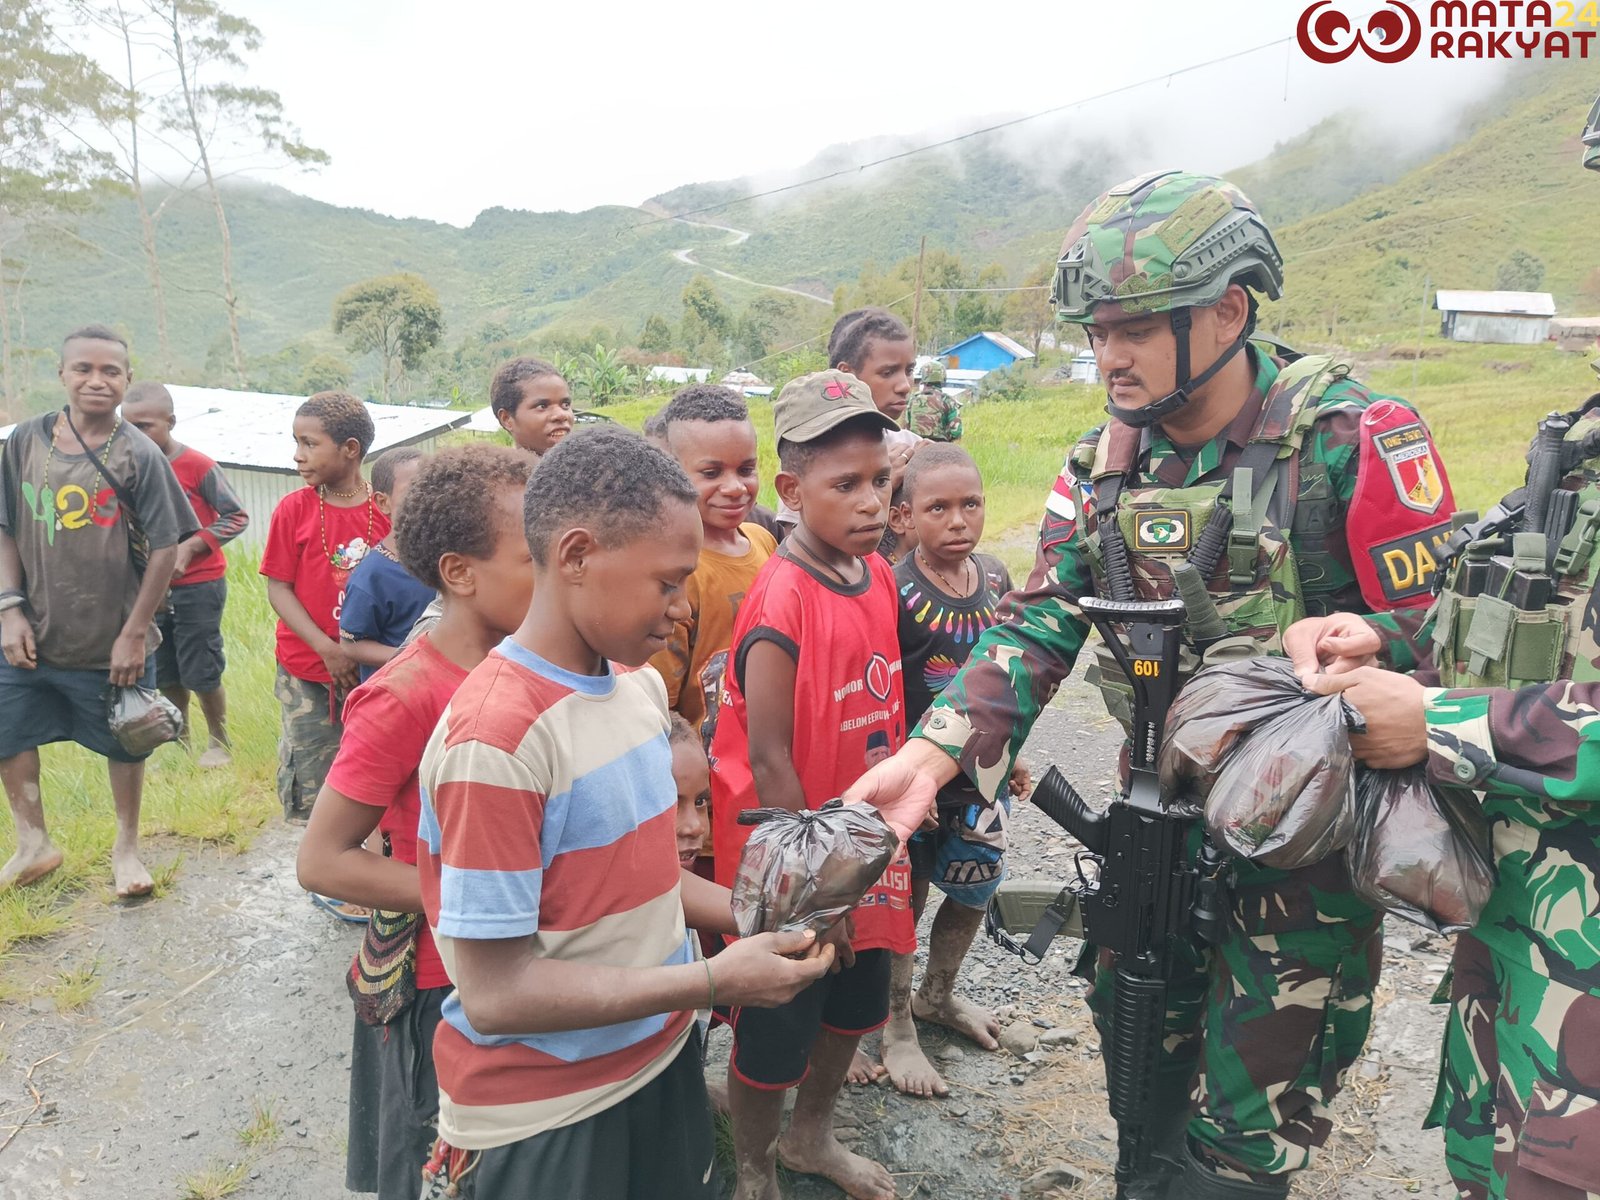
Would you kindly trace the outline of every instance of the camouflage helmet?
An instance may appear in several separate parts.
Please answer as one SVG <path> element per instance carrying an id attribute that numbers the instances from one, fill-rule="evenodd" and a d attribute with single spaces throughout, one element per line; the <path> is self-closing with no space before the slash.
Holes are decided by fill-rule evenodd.
<path id="1" fill-rule="evenodd" d="M 1090 324 L 1095 307 L 1104 301 L 1118 304 L 1127 313 L 1154 313 L 1215 304 L 1233 282 L 1278 299 L 1282 281 L 1282 256 L 1255 206 L 1236 187 L 1216 177 L 1167 170 L 1135 178 L 1109 190 L 1086 208 L 1066 234 L 1051 296 L 1061 320 Z"/>
<path id="2" fill-rule="evenodd" d="M 917 360 L 912 373 L 913 381 L 920 384 L 942 385 L 947 380 L 945 364 L 940 359 L 932 357 L 922 357 Z"/>
<path id="3" fill-rule="evenodd" d="M 1582 138 L 1584 149 L 1582 164 L 1589 169 L 1600 170 L 1600 97 L 1597 98 L 1590 112 Z"/>

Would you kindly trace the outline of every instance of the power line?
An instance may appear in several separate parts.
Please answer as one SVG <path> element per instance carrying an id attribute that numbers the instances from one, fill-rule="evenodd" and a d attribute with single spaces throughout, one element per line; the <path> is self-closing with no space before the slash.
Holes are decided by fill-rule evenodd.
<path id="1" fill-rule="evenodd" d="M 989 134 L 1163 82 L 1169 83 L 1175 78 L 1251 55 L 1295 40 L 1294 36 L 1285 36 L 1250 48 L 1240 50 L 1081 98 L 944 139 L 887 155 L 871 161 L 759 192 L 640 222 L 629 227 L 630 231 L 719 211 L 740 204 L 804 188 Z"/>

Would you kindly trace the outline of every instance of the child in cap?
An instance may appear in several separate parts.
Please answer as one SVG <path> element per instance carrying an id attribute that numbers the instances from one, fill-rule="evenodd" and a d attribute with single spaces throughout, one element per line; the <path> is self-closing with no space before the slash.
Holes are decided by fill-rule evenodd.
<path id="1" fill-rule="evenodd" d="M 339 620 L 341 641 L 348 654 L 359 664 L 359 678 L 364 683 L 378 668 L 395 656 L 423 612 L 439 593 L 405 568 L 396 549 L 396 533 L 392 530 L 362 561 L 351 574 Z M 374 500 L 381 512 L 397 525 L 398 515 L 412 483 L 424 461 L 423 453 L 413 448 L 403 447 L 386 451 L 374 461 L 371 476 Z"/>
<path id="2" fill-rule="evenodd" d="M 1002 598 L 1012 589 L 1009 574 L 1000 560 L 976 550 L 985 526 L 984 482 L 971 456 L 957 446 L 933 443 L 921 447 L 906 469 L 898 517 L 913 533 L 915 547 L 894 569 L 899 597 L 899 633 L 908 721 L 915 723 L 966 660 L 981 633 L 996 622 Z M 990 806 L 963 775 L 938 793 L 938 830 L 916 834 L 910 844 L 913 914 L 920 920 L 931 881 L 946 895 L 933 921 L 922 987 L 912 996 L 913 956 L 897 954 L 891 970 L 891 1016 L 882 1038 L 883 1066 L 899 1091 L 916 1096 L 946 1095 L 949 1089 L 918 1044 L 914 1017 L 945 1025 L 989 1050 L 998 1048 L 999 1023 L 993 1015 L 953 995 L 954 981 L 991 898 L 1003 878 L 1007 807 Z M 1011 779 L 1012 795 L 1026 794 L 1029 772 L 1019 764 Z"/>
<path id="3" fill-rule="evenodd" d="M 510 448 L 479 445 L 445 450 L 420 466 L 398 518 L 393 541 L 406 570 L 442 596 L 442 615 L 436 626 L 399 651 L 352 694 L 344 710 L 344 734 L 298 852 L 298 878 L 305 889 L 394 915 L 422 912 L 417 860 L 418 768 L 439 717 L 467 673 L 522 622 L 532 590 L 532 568 L 521 520 L 523 493 L 531 465 L 527 456 Z M 350 1191 L 377 1192 L 381 1200 L 416 1200 L 422 1166 L 432 1147 L 439 1099 L 431 1046 L 450 983 L 426 923 L 418 922 L 407 969 L 417 990 L 410 1004 L 384 1025 L 370 1025 L 357 1018 L 351 1060 L 346 1186 Z M 380 829 L 384 854 L 362 847 Z"/>
<path id="4" fill-rule="evenodd" d="M 343 697 L 360 682 L 358 665 L 340 643 L 338 619 L 351 573 L 376 542 L 389 534 L 390 521 L 378 508 L 360 467 L 376 435 L 366 404 L 347 392 L 332 391 L 315 394 L 299 407 L 293 420 L 294 462 L 306 486 L 281 499 L 272 514 L 259 572 L 267 578 L 267 597 L 277 615 L 275 692 L 282 714 L 277 787 L 286 820 L 305 822 L 338 748 Z"/>
<path id="5" fill-rule="evenodd" d="M 774 406 L 780 462 L 776 488 L 797 519 L 794 531 L 764 568 L 740 607 L 726 677 L 724 704 L 713 742 L 713 822 L 718 879 L 731 881 L 749 830 L 736 824 L 739 811 L 760 805 L 813 810 L 839 794 L 869 766 L 902 745 L 906 730 L 892 573 L 875 550 L 885 531 L 891 474 L 884 435 L 894 422 L 874 405 L 868 389 L 852 375 L 830 370 L 797 379 L 784 387 Z M 887 1021 L 890 955 L 914 951 L 915 933 L 909 903 L 909 866 L 902 852 L 856 910 L 845 968 L 813 984 L 788 1004 L 769 1010 L 736 1008 L 729 1085 L 739 1200 L 778 1195 L 775 1166 L 826 1176 L 853 1197 L 890 1197 L 895 1190 L 884 1166 L 844 1149 L 833 1133 L 833 1111 L 860 1037 Z M 786 1090 L 800 1087 L 788 1132 L 778 1139 Z"/>
<path id="6" fill-rule="evenodd" d="M 702 541 L 695 491 L 676 462 L 632 432 L 609 426 L 573 435 L 551 449 L 532 473 L 524 499 L 524 529 L 534 562 L 534 593 L 524 621 L 461 683 L 430 742 L 421 768 L 420 895 L 455 990 L 444 1002 L 433 1050 L 440 1088 L 439 1141 L 425 1169 L 425 1186 L 470 1200 L 541 1194 L 602 1200 L 716 1196 L 713 1137 L 693 1013 L 718 1001 L 742 1005 L 782 1004 L 827 970 L 834 954 L 809 934 L 766 934 L 737 943 L 713 960 L 695 961 L 685 925 L 730 935 L 734 928 L 729 891 L 681 869 L 676 848 L 676 798 L 664 685 L 654 670 L 640 670 L 687 614 L 684 581 L 696 566 Z"/>

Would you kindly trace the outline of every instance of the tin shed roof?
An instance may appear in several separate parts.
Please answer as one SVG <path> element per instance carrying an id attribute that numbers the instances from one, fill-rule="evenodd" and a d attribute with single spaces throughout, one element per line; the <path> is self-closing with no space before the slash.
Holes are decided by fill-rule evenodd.
<path id="1" fill-rule="evenodd" d="M 1434 299 L 1434 308 L 1444 311 L 1549 317 L 1554 316 L 1556 309 L 1553 297 L 1549 292 L 1481 291 L 1437 289 Z"/>

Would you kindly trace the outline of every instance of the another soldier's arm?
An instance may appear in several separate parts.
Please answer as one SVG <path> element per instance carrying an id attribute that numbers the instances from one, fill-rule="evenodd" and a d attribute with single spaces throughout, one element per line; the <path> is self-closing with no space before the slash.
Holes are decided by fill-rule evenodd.
<path id="1" fill-rule="evenodd" d="M 1026 585 L 1005 599 L 1001 622 L 987 631 L 975 647 L 965 667 L 936 698 L 913 736 L 941 748 L 966 773 L 983 796 L 998 800 L 1005 791 L 1018 755 L 1036 720 L 1070 670 L 1089 630 L 1076 601 L 1093 590 L 1083 530 L 1077 520 L 1064 521 L 1046 516 L 1035 566 Z"/>
<path id="2" fill-rule="evenodd" d="M 1507 792 L 1552 802 L 1560 806 L 1587 809 L 1600 801 L 1600 683 L 1555 682 L 1518 689 L 1427 689 L 1424 694 L 1428 774 L 1436 783 Z"/>

